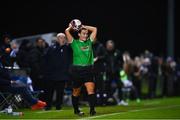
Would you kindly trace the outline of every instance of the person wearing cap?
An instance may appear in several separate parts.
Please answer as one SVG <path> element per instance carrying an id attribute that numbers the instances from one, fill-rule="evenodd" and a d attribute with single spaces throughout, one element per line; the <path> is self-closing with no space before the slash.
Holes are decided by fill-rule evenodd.
<path id="1" fill-rule="evenodd" d="M 43 68 L 45 88 L 45 100 L 47 101 L 47 105 L 45 109 L 46 110 L 51 110 L 52 106 L 52 100 L 54 91 L 56 91 L 56 100 L 55 104 L 56 110 L 60 110 L 62 106 L 63 97 L 64 93 L 65 83 L 70 79 L 69 76 L 69 72 L 70 58 L 71 54 L 70 53 L 70 49 L 66 42 L 66 37 L 64 33 L 59 33 L 58 35 L 57 33 L 57 38 L 54 44 L 47 49 L 47 51 L 44 56 Z"/>

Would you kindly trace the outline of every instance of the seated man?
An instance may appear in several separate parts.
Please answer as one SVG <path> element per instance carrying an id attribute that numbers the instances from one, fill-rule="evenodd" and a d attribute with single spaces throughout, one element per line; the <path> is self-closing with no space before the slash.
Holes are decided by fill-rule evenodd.
<path id="1" fill-rule="evenodd" d="M 31 93 L 27 87 L 28 86 L 26 86 L 19 81 L 17 80 L 18 81 L 11 80 L 11 78 L 9 72 L 8 70 L 7 72 L 7 70 L 0 67 L 0 91 L 5 92 L 9 92 L 14 94 L 18 94 L 22 95 L 22 96 L 30 105 L 32 110 L 42 109 L 46 106 L 46 102 L 44 102 L 33 97 Z"/>

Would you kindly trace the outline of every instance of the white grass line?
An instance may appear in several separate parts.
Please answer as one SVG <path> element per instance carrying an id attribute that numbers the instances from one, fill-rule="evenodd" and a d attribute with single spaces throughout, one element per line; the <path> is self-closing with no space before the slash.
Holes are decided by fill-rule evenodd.
<path id="1" fill-rule="evenodd" d="M 131 110 L 126 112 L 114 113 L 107 114 L 95 116 L 84 118 L 78 120 L 89 119 L 97 118 L 104 117 L 111 116 L 115 115 L 124 114 L 132 112 L 138 112 L 148 110 L 153 110 L 167 108 L 165 109 L 170 108 L 180 107 L 180 105 L 172 105 L 170 106 L 157 107 L 149 108 L 141 109 L 135 110 Z"/>

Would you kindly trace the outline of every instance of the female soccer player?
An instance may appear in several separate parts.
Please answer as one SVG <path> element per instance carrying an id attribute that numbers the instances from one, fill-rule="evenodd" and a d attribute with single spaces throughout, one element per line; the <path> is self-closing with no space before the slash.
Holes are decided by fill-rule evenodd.
<path id="1" fill-rule="evenodd" d="M 80 95 L 80 89 L 82 85 L 85 85 L 88 95 L 88 100 L 90 108 L 90 115 L 96 115 L 95 108 L 95 84 L 93 80 L 93 62 L 94 64 L 93 57 L 94 59 L 93 54 L 92 45 L 95 40 L 97 32 L 97 28 L 95 27 L 84 25 L 82 25 L 82 26 L 78 32 L 78 39 L 74 39 L 70 31 L 73 30 L 73 29 L 71 24 L 70 23 L 68 28 L 66 28 L 65 32 L 68 42 L 70 45 L 72 49 L 73 53 L 73 62 L 72 73 L 73 85 L 72 102 L 74 109 L 74 113 L 78 115 L 83 115 L 84 113 L 79 110 L 78 103 L 79 100 L 78 99 Z M 89 34 L 90 31 L 90 36 Z"/>

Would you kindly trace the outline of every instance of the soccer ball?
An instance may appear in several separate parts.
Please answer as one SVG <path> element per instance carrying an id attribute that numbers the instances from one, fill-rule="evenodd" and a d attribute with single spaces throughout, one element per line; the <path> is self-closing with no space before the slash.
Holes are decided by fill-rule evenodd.
<path id="1" fill-rule="evenodd" d="M 82 26 L 82 25 L 81 21 L 77 19 L 73 19 L 70 23 L 73 29 L 73 30 L 78 31 L 79 31 L 79 30 Z"/>

